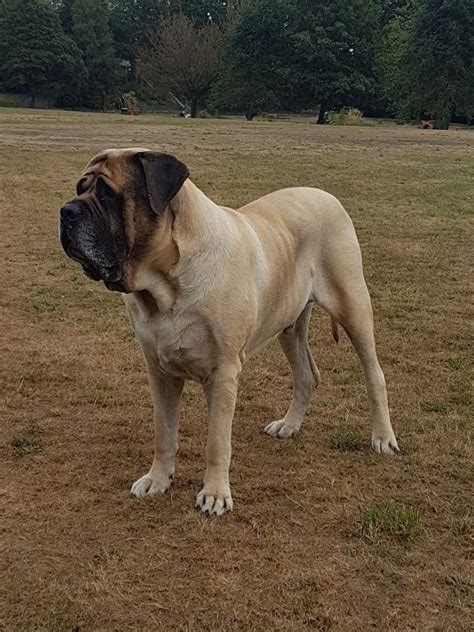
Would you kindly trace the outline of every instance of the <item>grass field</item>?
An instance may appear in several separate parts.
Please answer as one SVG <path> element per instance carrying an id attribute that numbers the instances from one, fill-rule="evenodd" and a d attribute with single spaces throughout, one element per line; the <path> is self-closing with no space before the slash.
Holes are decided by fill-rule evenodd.
<path id="1" fill-rule="evenodd" d="M 376 630 L 466 632 L 470 629 L 473 581 L 469 547 L 472 543 L 472 408 L 471 393 L 474 134 L 468 130 L 432 131 L 395 127 L 319 127 L 304 119 L 272 122 L 229 120 L 182 120 L 148 115 L 131 119 L 119 115 L 0 110 L 0 198 L 2 237 L 2 341 L 3 419 L 0 427 L 2 460 L 2 556 L 0 628 L 10 631 L 234 631 Z M 152 412 L 144 366 L 119 296 L 86 279 L 60 249 L 56 235 L 59 205 L 71 198 L 77 178 L 88 159 L 102 147 L 143 146 L 172 152 L 189 165 L 193 181 L 215 200 L 235 207 L 276 188 L 310 184 L 330 191 L 341 200 L 354 220 L 364 255 L 366 276 L 374 305 L 379 356 L 386 375 L 393 423 L 402 450 L 399 457 L 380 457 L 370 451 L 368 410 L 361 371 L 348 339 L 333 343 L 327 316 L 314 311 L 310 342 L 323 379 L 297 438 L 279 442 L 263 434 L 263 425 L 283 415 L 291 397 L 291 373 L 276 344 L 244 368 L 234 425 L 231 481 L 235 511 L 220 519 L 202 519 L 192 507 L 204 472 L 205 415 L 200 387 L 189 383 L 185 391 L 175 483 L 170 494 L 155 500 L 137 501 L 127 496 L 132 482 L 149 468 L 152 456 Z"/>

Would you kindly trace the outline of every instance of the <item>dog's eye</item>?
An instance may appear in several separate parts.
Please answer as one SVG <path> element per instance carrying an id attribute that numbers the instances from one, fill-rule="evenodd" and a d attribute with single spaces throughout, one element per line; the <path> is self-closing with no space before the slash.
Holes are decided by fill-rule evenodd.
<path id="1" fill-rule="evenodd" d="M 105 182 L 103 178 L 99 177 L 97 181 L 96 194 L 99 200 L 103 203 L 109 202 L 110 203 L 116 201 L 117 195 L 113 189 Z"/>
<path id="2" fill-rule="evenodd" d="M 76 192 L 78 196 L 82 195 L 87 189 L 88 181 L 88 177 L 84 177 L 79 180 L 79 181 L 76 186 Z"/>

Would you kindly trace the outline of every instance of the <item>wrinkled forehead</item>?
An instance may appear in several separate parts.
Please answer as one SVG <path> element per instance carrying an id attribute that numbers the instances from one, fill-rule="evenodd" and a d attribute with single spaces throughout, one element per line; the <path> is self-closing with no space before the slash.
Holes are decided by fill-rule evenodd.
<path id="1" fill-rule="evenodd" d="M 102 151 L 90 160 L 81 177 L 92 177 L 100 174 L 106 178 L 118 183 L 124 180 L 127 171 L 128 163 L 128 159 L 135 154 L 139 152 L 146 152 L 150 150 L 138 147 L 137 148 L 117 149 L 110 149 Z"/>

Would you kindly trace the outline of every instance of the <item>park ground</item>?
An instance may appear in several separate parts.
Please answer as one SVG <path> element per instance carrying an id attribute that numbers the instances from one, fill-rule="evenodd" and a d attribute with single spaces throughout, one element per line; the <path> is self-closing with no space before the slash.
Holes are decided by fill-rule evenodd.
<path id="1" fill-rule="evenodd" d="M 320 127 L 303 118 L 279 121 L 183 120 L 151 115 L 129 118 L 116 115 L 4 109 L 0 113 L 0 193 L 2 260 L 2 379 L 1 468 L 2 553 L 0 627 L 8 631 L 63 632 L 146 630 L 211 631 L 469 631 L 473 583 L 469 555 L 472 532 L 472 402 L 470 396 L 472 301 L 474 134 L 470 130 L 426 131 L 410 127 Z M 185 389 L 175 483 L 172 491 L 162 498 L 139 501 L 128 496 L 131 483 L 146 471 L 152 460 L 152 410 L 142 357 L 128 325 L 120 296 L 85 278 L 59 248 L 56 225 L 59 206 L 73 196 L 75 182 L 89 158 L 104 147 L 143 146 L 173 153 L 189 165 L 193 181 L 218 202 L 236 207 L 275 189 L 297 185 L 317 186 L 334 194 L 344 203 L 357 228 L 374 306 L 379 357 L 386 375 L 393 423 L 402 451 L 398 457 L 380 457 L 369 450 L 369 417 L 361 370 L 347 337 L 334 344 L 327 316 L 315 310 L 310 333 L 311 347 L 323 378 L 298 437 L 281 442 L 263 434 L 263 426 L 283 415 L 291 396 L 291 373 L 277 345 L 271 346 L 244 368 L 234 425 L 231 479 L 235 510 L 221 519 L 204 519 L 192 508 L 204 471 L 205 413 L 200 388 L 190 383 Z"/>

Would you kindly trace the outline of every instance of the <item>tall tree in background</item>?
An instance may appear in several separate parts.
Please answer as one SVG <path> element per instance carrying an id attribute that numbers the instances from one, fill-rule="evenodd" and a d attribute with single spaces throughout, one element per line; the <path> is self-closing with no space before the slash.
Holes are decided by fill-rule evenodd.
<path id="1" fill-rule="evenodd" d="M 162 20 L 168 18 L 173 14 L 182 13 L 188 16 L 199 26 L 212 23 L 219 24 L 226 20 L 229 12 L 238 4 L 239 0 L 110 0 L 110 24 L 114 39 L 117 54 L 122 58 L 133 62 L 138 50 L 146 43 L 146 32 L 155 31 L 159 28 Z"/>
<path id="2" fill-rule="evenodd" d="M 284 0 L 258 0 L 244 4 L 229 30 L 226 40 L 221 68 L 220 77 L 213 91 L 212 101 L 215 106 L 230 111 L 244 111 L 247 119 L 251 120 L 256 115 L 264 111 L 279 109 L 283 94 L 290 92 L 291 75 L 290 66 L 292 54 L 288 20 L 290 11 L 290 4 Z"/>
<path id="3" fill-rule="evenodd" d="M 419 9 L 419 0 L 406 0 L 400 8 L 394 12 L 391 18 L 385 25 L 383 29 L 377 63 L 378 75 L 382 94 L 388 102 L 389 111 L 401 121 L 409 121 L 416 110 L 415 98 L 413 88 L 415 81 L 415 71 L 412 50 L 416 20 Z"/>
<path id="4" fill-rule="evenodd" d="M 375 56 L 379 33 L 378 5 L 376 0 L 296 0 L 296 27 L 292 36 L 295 52 L 292 58 L 293 73 L 298 82 L 300 98 L 309 108 L 319 104 L 318 124 L 324 122 L 324 116 L 327 110 L 347 105 L 356 105 L 358 101 L 375 88 Z"/>
<path id="5" fill-rule="evenodd" d="M 169 10 L 169 0 L 110 0 L 110 27 L 112 32 L 117 55 L 121 58 L 129 61 L 134 65 L 134 60 L 139 48 L 143 43 L 144 34 L 148 30 L 157 30 L 162 19 Z"/>
<path id="6" fill-rule="evenodd" d="M 428 110 L 435 119 L 437 129 L 447 129 L 453 112 L 474 114 L 474 0 L 425 0 L 416 20 L 412 46 L 412 56 L 414 68 L 414 83 L 412 89 L 419 108 Z"/>
<path id="7" fill-rule="evenodd" d="M 139 77 L 150 86 L 154 87 L 163 95 L 171 90 L 176 96 L 191 100 L 191 117 L 197 116 L 201 104 L 217 77 L 219 56 L 222 40 L 222 29 L 216 24 L 211 23 L 197 27 L 193 20 L 181 13 L 171 16 L 163 21 L 159 31 L 149 32 L 147 44 L 139 51 L 137 63 Z"/>
<path id="8" fill-rule="evenodd" d="M 291 111 L 319 107 L 318 123 L 324 122 L 326 110 L 347 105 L 357 105 L 358 101 L 373 91 L 375 86 L 375 55 L 379 32 L 378 5 L 376 0 L 254 0 L 244 5 L 230 33 L 226 47 L 221 76 L 215 92 L 216 105 L 246 110 L 251 115 L 261 110 L 282 108 Z"/>
<path id="9" fill-rule="evenodd" d="M 88 107 L 105 109 L 109 100 L 113 95 L 119 81 L 119 68 L 113 45 L 112 36 L 108 21 L 108 9 L 107 0 L 73 0 L 71 7 L 71 29 L 72 35 L 83 56 L 88 75 L 85 89 L 82 96 L 83 104 Z"/>
<path id="10" fill-rule="evenodd" d="M 31 94 L 31 104 L 34 108 L 37 96 L 58 98 L 67 101 L 70 93 L 81 90 L 81 84 L 85 77 L 85 69 L 78 49 L 74 42 L 63 33 L 57 13 L 45 0 L 4 0 L 0 7 L 0 81 L 4 89 Z"/>

